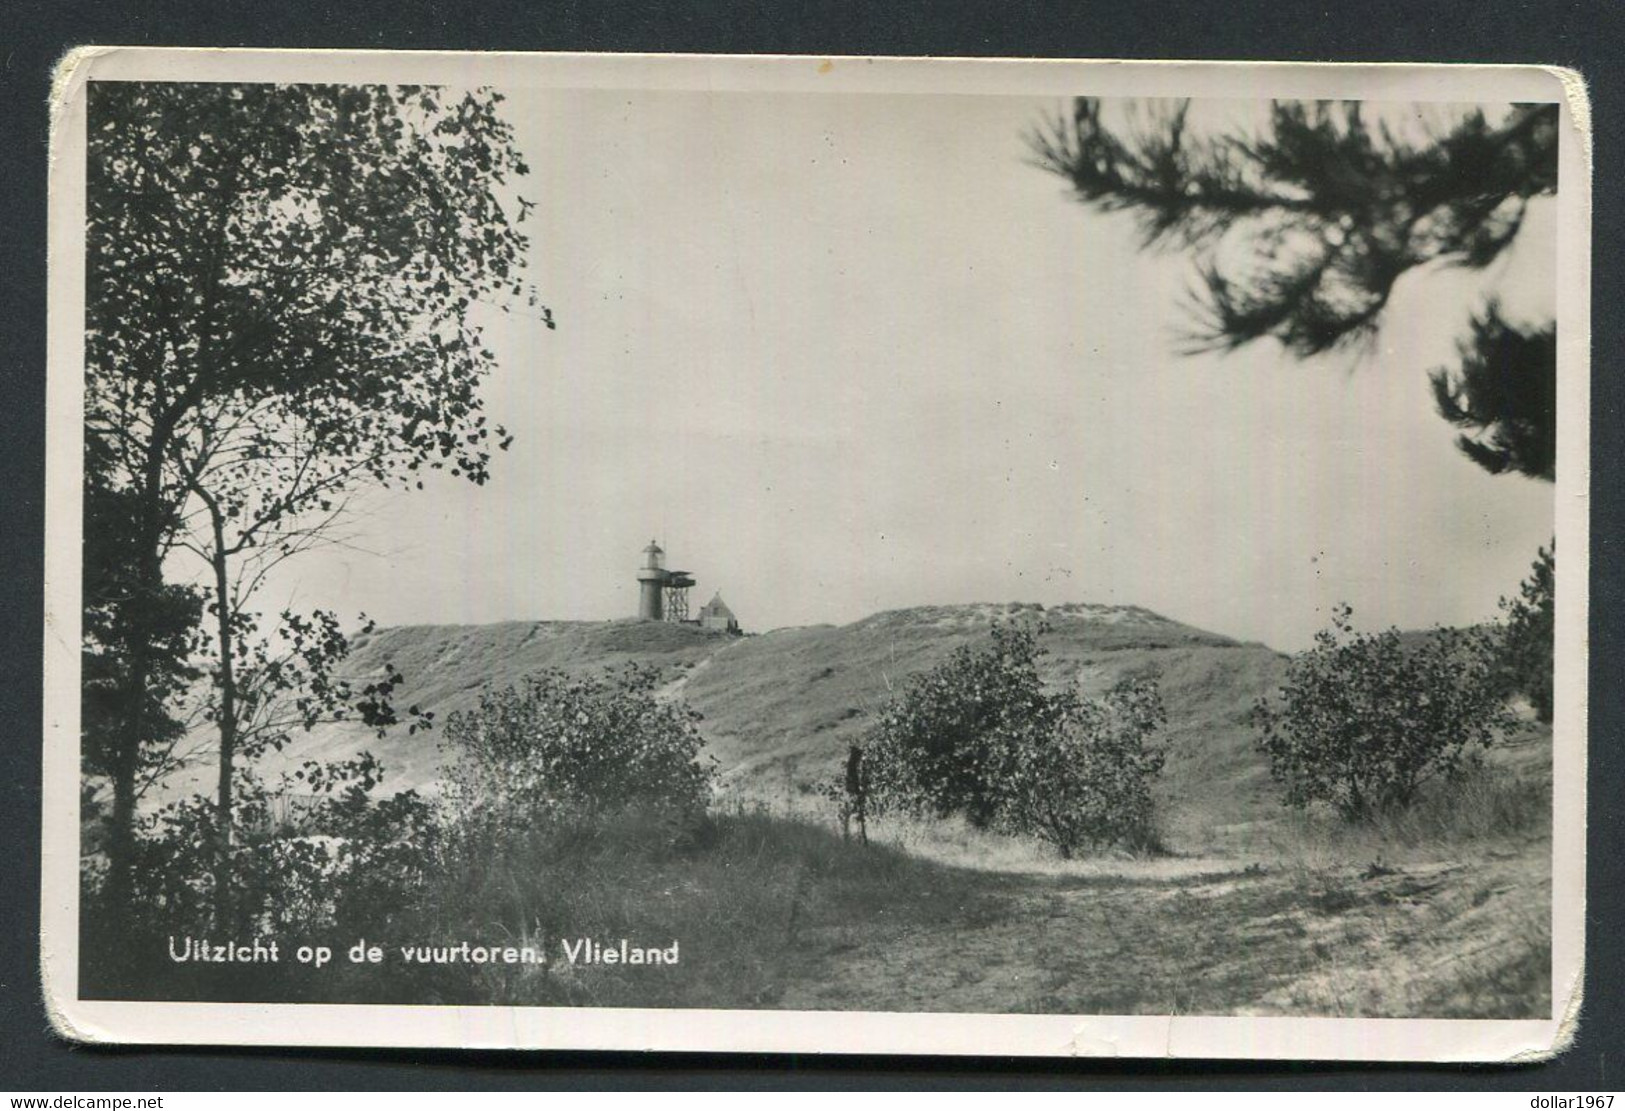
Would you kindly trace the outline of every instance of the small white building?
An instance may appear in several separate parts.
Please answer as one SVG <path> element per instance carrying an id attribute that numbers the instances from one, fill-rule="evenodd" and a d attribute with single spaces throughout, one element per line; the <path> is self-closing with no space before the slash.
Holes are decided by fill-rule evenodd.
<path id="1" fill-rule="evenodd" d="M 698 612 L 699 624 L 705 629 L 737 634 L 741 631 L 737 618 L 718 593 Z"/>

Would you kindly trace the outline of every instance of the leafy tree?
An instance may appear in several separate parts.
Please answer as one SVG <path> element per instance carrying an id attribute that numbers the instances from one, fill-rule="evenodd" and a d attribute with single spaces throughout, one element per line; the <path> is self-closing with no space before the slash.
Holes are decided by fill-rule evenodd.
<path id="1" fill-rule="evenodd" d="M 1125 679 L 1099 700 L 1081 697 L 1074 684 L 1052 694 L 1044 689 L 1037 664 L 1043 653 L 1032 629 L 995 624 L 987 646 L 962 645 L 943 664 L 920 675 L 885 708 L 864 746 L 861 761 L 862 806 L 940 817 L 960 814 L 978 827 L 1041 837 L 1067 858 L 1083 847 L 1124 843 L 1140 849 L 1154 843 L 1150 786 L 1163 767 L 1165 753 L 1146 744 L 1166 719 L 1154 679 Z M 845 814 L 860 809 L 851 775 L 831 790 Z"/>
<path id="2" fill-rule="evenodd" d="M 1555 566 L 1555 543 L 1541 549 L 1529 576 L 1522 582 L 1518 597 L 1500 600 L 1506 623 L 1503 644 L 1503 665 L 1509 687 L 1528 696 L 1540 721 L 1550 723 L 1553 717 Z"/>
<path id="3" fill-rule="evenodd" d="M 184 542 L 209 568 L 220 762 L 219 829 L 229 839 L 239 714 L 242 600 L 231 596 L 248 553 L 264 556 L 249 578 L 319 538 L 357 484 L 401 485 L 437 468 L 483 483 L 492 446 L 506 447 L 507 435 L 484 418 L 478 386 L 494 359 L 472 315 L 477 302 L 531 297 L 519 276 L 528 242 L 515 226 L 526 208 L 508 183 L 527 171 L 492 92 L 457 94 L 421 87 L 202 85 L 107 82 L 92 86 L 88 107 L 86 427 L 101 484 L 117 495 L 130 522 L 110 553 L 86 552 L 121 567 L 129 597 L 155 601 L 106 611 L 121 627 L 96 632 L 97 649 L 121 654 L 109 703 L 123 708 L 118 720 L 100 719 L 97 748 L 111 754 L 116 798 L 131 793 L 124 781 L 169 728 L 152 711 L 173 685 L 178 644 L 150 607 L 167 596 L 165 561 Z"/>
<path id="4" fill-rule="evenodd" d="M 1007 824 L 1021 831 L 1034 833 L 1054 845 L 1063 858 L 1070 858 L 1079 848 L 1123 844 L 1137 850 L 1157 847 L 1151 786 L 1165 765 L 1166 751 L 1146 743 L 1166 722 L 1166 713 L 1154 678 L 1124 679 L 1099 699 L 1080 698 L 1074 688 L 1056 695 L 1058 706 L 1054 728 L 1046 735 L 1035 736 L 1018 754 L 1016 777 L 1008 789 Z"/>
<path id="5" fill-rule="evenodd" d="M 190 753 L 184 747 L 192 723 L 175 709 L 201 673 L 191 660 L 204 605 L 197 589 L 151 581 L 143 576 L 141 562 L 127 544 L 143 508 L 130 490 L 110 483 L 103 442 L 91 438 L 86 444 L 84 512 L 81 755 L 84 776 L 105 779 L 113 790 L 105 843 L 109 861 L 107 896 L 121 905 L 128 900 L 135 807 L 148 788 L 184 762 Z"/>
<path id="6" fill-rule="evenodd" d="M 1388 123 L 1369 121 L 1360 103 L 1274 102 L 1267 123 L 1253 132 L 1202 134 L 1189 126 L 1189 101 L 1157 102 L 1150 113 L 1119 127 L 1108 124 L 1098 98 L 1078 98 L 1069 117 L 1058 118 L 1029 136 L 1037 165 L 1066 179 L 1078 200 L 1100 210 L 1134 213 L 1147 246 L 1198 252 L 1197 323 L 1189 338 L 1193 349 L 1232 349 L 1271 336 L 1297 356 L 1311 356 L 1372 336 L 1401 276 L 1430 264 L 1483 269 L 1516 240 L 1531 201 L 1557 190 L 1558 106 L 1518 105 L 1495 121 L 1478 109 L 1465 113 L 1450 128 L 1417 138 Z M 1555 331 L 1551 325 L 1520 333 L 1488 307 L 1462 346 L 1462 367 L 1431 372 L 1440 410 L 1463 431 L 1460 442 L 1468 457 L 1490 470 L 1551 479 L 1555 433 Z"/>
<path id="7" fill-rule="evenodd" d="M 200 794 L 173 802 L 142 822 L 136 850 L 142 866 L 136 871 L 134 908 L 144 927 L 160 936 L 210 924 L 239 936 L 342 928 L 373 929 L 385 914 L 399 910 L 423 881 L 432 857 L 436 833 L 433 807 L 412 790 L 381 799 L 373 797 L 384 776 L 383 766 L 368 752 L 351 759 L 325 764 L 308 761 L 279 784 L 267 784 L 249 767 L 239 768 L 230 869 L 217 868 L 218 812 L 210 799 Z M 111 934 L 126 924 L 101 924 Z M 223 882 L 230 890 L 223 896 L 216 887 Z M 229 917 L 220 918 L 219 908 L 229 907 Z"/>
<path id="8" fill-rule="evenodd" d="M 904 691 L 885 706 L 864 747 L 864 762 L 871 779 L 870 789 L 876 805 L 943 817 L 960 814 L 978 828 L 992 827 L 1006 807 L 1008 790 L 1015 781 L 1020 753 L 1030 736 L 1052 729 L 1058 709 L 1045 692 L 1037 665 L 1041 652 L 1033 631 L 1018 625 L 994 625 L 987 646 L 960 645 L 941 665 L 914 676 Z"/>
<path id="9" fill-rule="evenodd" d="M 244 757 L 251 761 L 268 751 L 280 751 L 296 731 L 308 731 L 319 723 L 352 720 L 379 731 L 402 722 L 390 698 L 405 678 L 386 660 L 382 666 L 383 675 L 363 683 L 337 673 L 340 663 L 348 657 L 353 641 L 334 612 L 318 610 L 308 615 L 283 611 L 274 640 L 259 635 L 255 615 L 238 610 L 233 640 L 238 656 L 235 672 L 236 734 Z M 407 713 L 411 732 L 428 727 L 434 715 L 411 708 Z M 368 619 L 356 635 L 370 634 L 376 626 Z M 210 703 L 210 712 L 219 713 L 219 700 Z"/>
<path id="10" fill-rule="evenodd" d="M 1331 626 L 1317 633 L 1315 646 L 1292 660 L 1277 699 L 1259 699 L 1252 711 L 1273 778 L 1284 787 L 1287 804 L 1300 808 L 1316 801 L 1330 803 L 1345 819 L 1356 820 L 1412 802 L 1426 784 L 1455 775 L 1510 724 L 1502 704 L 1495 638 L 1484 631 L 1442 628 L 1407 639 L 1395 629 L 1373 634 L 1355 632 L 1349 606 L 1336 608 Z"/>
<path id="11" fill-rule="evenodd" d="M 684 815 L 700 814 L 709 803 L 715 765 L 701 756 L 704 742 L 695 724 L 698 715 L 677 703 L 657 701 L 658 672 L 633 663 L 617 676 L 574 678 L 553 668 L 528 676 L 521 685 L 483 694 L 474 710 L 452 713 L 445 722 L 442 745 L 450 755 L 445 798 L 464 827 L 488 822 L 520 828 L 562 812 L 614 811 L 631 807 L 661 809 Z"/>

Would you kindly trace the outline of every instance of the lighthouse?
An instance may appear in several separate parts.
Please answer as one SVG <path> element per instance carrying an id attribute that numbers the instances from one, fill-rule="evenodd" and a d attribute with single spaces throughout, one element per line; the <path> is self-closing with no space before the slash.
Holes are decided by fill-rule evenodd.
<path id="1" fill-rule="evenodd" d="M 656 541 L 652 540 L 644 552 L 644 560 L 636 575 L 639 586 L 638 618 L 642 620 L 684 624 L 699 624 L 690 618 L 688 592 L 696 583 L 694 577 L 686 571 L 664 567 L 664 552 Z"/>
<path id="2" fill-rule="evenodd" d="M 644 560 L 636 575 L 639 586 L 639 600 L 638 615 L 641 620 L 693 624 L 689 617 L 688 590 L 695 585 L 695 580 L 689 572 L 666 568 L 664 564 L 664 552 L 656 541 L 652 540 L 644 551 Z"/>
<path id="3" fill-rule="evenodd" d="M 653 539 L 644 551 L 644 561 L 637 574 L 640 590 L 638 616 L 644 620 L 659 621 L 663 619 L 663 594 L 668 575 L 663 566 L 663 551 Z"/>

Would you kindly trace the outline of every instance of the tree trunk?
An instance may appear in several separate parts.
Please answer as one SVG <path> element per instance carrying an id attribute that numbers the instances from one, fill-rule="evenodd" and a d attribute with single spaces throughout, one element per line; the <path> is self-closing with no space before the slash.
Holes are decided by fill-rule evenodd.
<path id="1" fill-rule="evenodd" d="M 233 779 L 237 740 L 236 697 L 228 571 L 224 537 L 224 519 L 217 505 L 209 504 L 214 544 L 212 557 L 218 642 L 220 696 L 218 722 L 220 740 L 216 829 L 215 893 L 217 927 L 225 928 L 231 923 L 231 886 L 230 863 L 233 823 Z"/>
<path id="2" fill-rule="evenodd" d="M 131 596 L 149 604 L 134 606 L 129 651 L 130 661 L 122 692 L 123 713 L 118 736 L 112 738 L 113 756 L 111 760 L 114 800 L 108 842 L 109 871 L 103 895 L 107 906 L 114 914 L 126 911 L 133 888 L 134 815 L 137 779 L 142 769 L 143 748 L 148 741 L 149 684 L 152 679 L 155 651 L 150 639 L 153 631 L 142 622 L 152 620 L 164 594 L 163 559 L 166 533 L 173 527 L 172 508 L 164 502 L 163 475 L 166 455 L 176 426 L 202 395 L 205 381 L 197 375 L 182 393 L 155 415 L 150 439 L 145 448 L 140 481 L 142 504 L 138 534 L 131 540 L 138 568 Z"/>
<path id="3" fill-rule="evenodd" d="M 127 716 L 122 735 L 118 740 L 111 769 L 113 800 L 107 844 L 108 874 L 103 893 L 105 908 L 110 913 L 121 914 L 128 908 L 133 890 L 133 870 L 135 787 L 141 733 L 140 708 L 143 698 L 139 685 L 145 682 L 144 675 L 138 681 L 133 675 L 126 693 L 133 689 L 135 712 Z"/>
<path id="4" fill-rule="evenodd" d="M 147 483 L 141 535 L 134 539 L 140 553 L 136 582 L 132 588 L 133 596 L 150 604 L 134 606 L 129 665 L 123 684 L 120 735 L 113 739 L 110 773 L 112 781 L 113 801 L 108 839 L 108 875 L 103 894 L 108 912 L 119 915 L 128 909 L 133 889 L 134 817 L 137 778 L 140 773 L 143 748 L 147 740 L 148 685 L 151 671 L 150 629 L 140 627 L 142 617 L 150 615 L 163 591 L 160 545 L 163 526 L 163 508 L 158 491 L 159 478 L 156 456 L 149 458 L 145 476 Z"/>

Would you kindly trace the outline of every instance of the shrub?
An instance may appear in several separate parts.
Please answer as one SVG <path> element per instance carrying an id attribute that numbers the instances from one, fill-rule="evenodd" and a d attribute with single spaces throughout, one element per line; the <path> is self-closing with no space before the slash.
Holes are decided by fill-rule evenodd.
<path id="1" fill-rule="evenodd" d="M 1554 589 L 1555 570 L 1555 544 L 1540 549 L 1529 576 L 1521 583 L 1519 596 L 1511 599 L 1503 598 L 1500 604 L 1506 619 L 1502 661 L 1508 688 L 1528 696 L 1540 721 L 1551 723 L 1553 712 Z"/>
<path id="2" fill-rule="evenodd" d="M 1335 609 L 1332 626 L 1317 633 L 1315 646 L 1292 660 L 1277 699 L 1260 699 L 1252 712 L 1273 778 L 1284 787 L 1287 804 L 1300 808 L 1319 800 L 1330 804 L 1345 818 L 1353 820 L 1411 802 L 1426 783 L 1455 776 L 1510 723 L 1502 703 L 1496 639 L 1483 630 L 1439 629 L 1406 639 L 1395 628 L 1374 635 L 1354 631 L 1350 607 Z"/>
<path id="3" fill-rule="evenodd" d="M 692 814 L 702 812 L 709 802 L 715 762 L 701 760 L 703 740 L 694 724 L 698 716 L 679 704 L 659 702 L 654 696 L 658 673 L 632 664 L 617 677 L 576 679 L 554 669 L 528 677 L 520 686 L 484 694 L 475 710 L 451 714 L 443 734 L 453 757 L 447 776 L 446 799 L 459 821 L 523 822 L 563 811 L 616 810 L 638 805 Z"/>
<path id="4" fill-rule="evenodd" d="M 995 625 L 987 647 L 961 646 L 944 664 L 915 678 L 901 695 L 886 707 L 866 743 L 862 765 L 867 806 L 941 818 L 960 814 L 977 827 L 1041 837 L 1066 858 L 1082 847 L 1124 843 L 1140 849 L 1153 843 L 1150 785 L 1163 766 L 1165 754 L 1145 744 L 1166 719 L 1156 685 L 1149 677 L 1122 682 L 1102 699 L 1086 699 L 1072 686 L 1054 694 L 1044 691 L 1037 666 L 1042 652 L 1031 629 Z M 853 791 L 849 775 L 830 790 L 838 798 Z"/>
<path id="5" fill-rule="evenodd" d="M 1166 752 L 1145 743 L 1167 720 L 1155 680 L 1143 678 L 1121 681 L 1101 699 L 1083 699 L 1071 689 L 1057 696 L 1058 712 L 1048 733 L 1032 736 L 1019 753 L 1016 777 L 1008 792 L 1007 821 L 1015 829 L 1036 834 L 1054 845 L 1064 859 L 1080 848 L 1122 844 L 1137 850 L 1156 846 L 1150 786 L 1164 766 Z"/>
<path id="6" fill-rule="evenodd" d="M 893 699 L 883 710 L 865 746 L 871 797 L 876 809 L 896 808 L 940 818 L 960 813 L 977 828 L 992 827 L 1005 807 L 1027 736 L 1051 728 L 1056 708 L 1043 689 L 1037 666 L 1040 651 L 1033 631 L 1019 626 L 994 625 L 987 647 L 959 646 L 946 662 L 913 678 L 901 696 Z"/>
<path id="7" fill-rule="evenodd" d="M 431 804 L 410 790 L 382 800 L 372 796 L 384 773 L 380 764 L 365 752 L 356 759 L 328 764 L 306 763 L 291 780 L 274 791 L 249 769 L 238 770 L 234 795 L 233 836 L 228 867 L 217 871 L 232 885 L 222 901 L 215 896 L 218 809 L 213 799 L 198 795 L 172 803 L 142 823 L 135 841 L 135 914 L 173 928 L 226 928 L 244 934 L 336 927 L 349 922 L 369 923 L 384 913 L 402 908 L 422 885 L 433 851 L 434 822 Z M 223 907 L 231 921 L 218 921 Z"/>

